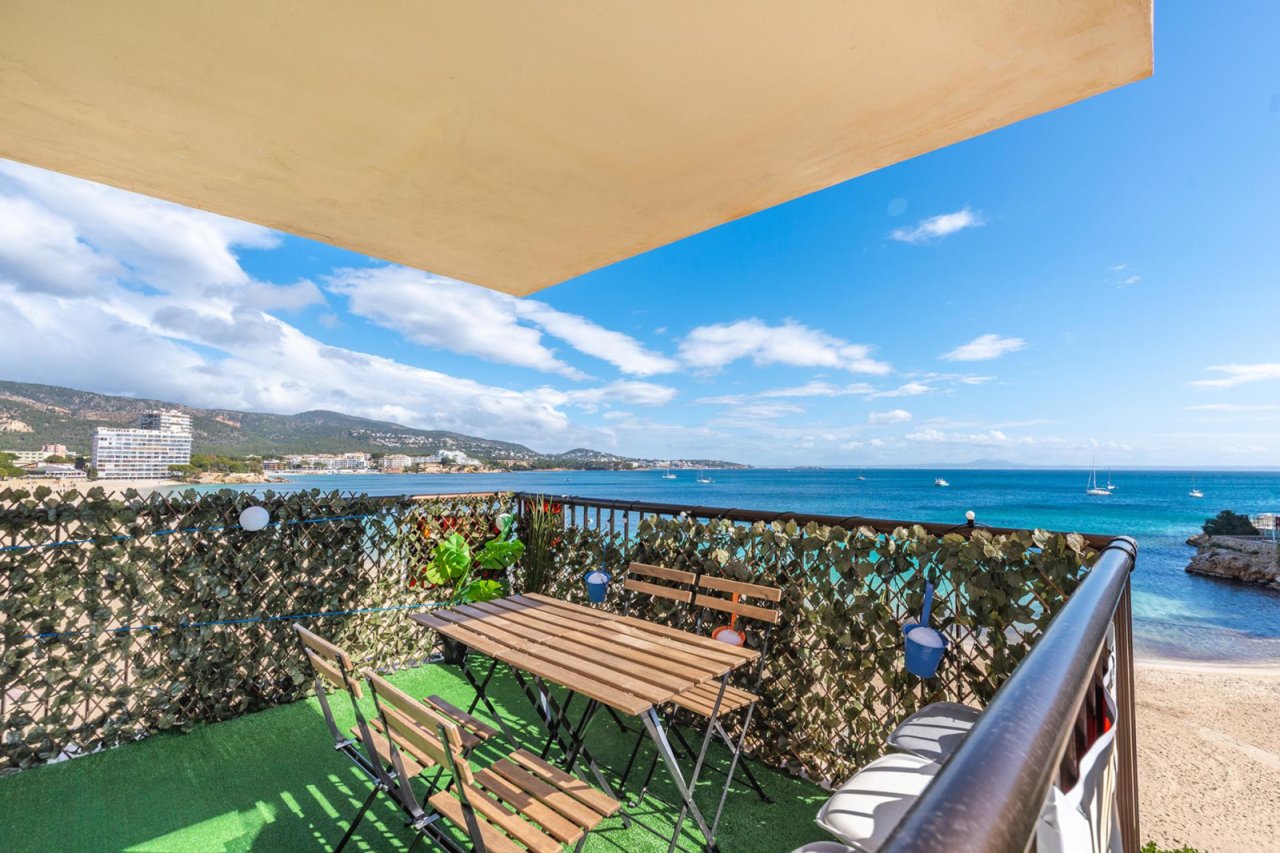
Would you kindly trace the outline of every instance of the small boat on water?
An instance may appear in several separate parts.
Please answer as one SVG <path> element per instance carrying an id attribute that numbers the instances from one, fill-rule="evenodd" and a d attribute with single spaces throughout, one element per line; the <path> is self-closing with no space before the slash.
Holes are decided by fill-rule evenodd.
<path id="1" fill-rule="evenodd" d="M 1096 460 L 1091 469 L 1090 476 L 1086 490 L 1086 494 L 1092 496 L 1111 496 L 1111 489 L 1099 486 L 1097 479 L 1096 468 Z"/>
<path id="2" fill-rule="evenodd" d="M 861 473 L 857 475 L 856 480 L 861 481 L 865 481 L 866 477 L 862 474 Z"/>
<path id="3" fill-rule="evenodd" d="M 696 482 L 702 484 L 709 484 L 714 482 L 711 478 L 706 475 L 705 471 L 700 470 L 696 479 Z"/>
<path id="4" fill-rule="evenodd" d="M 677 475 L 673 473 L 669 467 L 668 467 L 664 473 L 661 478 L 665 480 L 673 480 L 677 479 Z"/>
<path id="5" fill-rule="evenodd" d="M 1204 498 L 1205 496 L 1203 492 L 1197 487 L 1194 477 L 1192 481 L 1192 486 L 1188 494 L 1189 497 L 1194 498 Z"/>
<path id="6" fill-rule="evenodd" d="M 936 477 L 933 485 L 936 487 L 947 487 L 950 485 L 948 481 L 941 477 Z"/>
<path id="7" fill-rule="evenodd" d="M 1110 471 L 1108 475 L 1107 482 L 1105 488 L 1109 491 L 1113 491 L 1118 487 L 1112 483 Z"/>

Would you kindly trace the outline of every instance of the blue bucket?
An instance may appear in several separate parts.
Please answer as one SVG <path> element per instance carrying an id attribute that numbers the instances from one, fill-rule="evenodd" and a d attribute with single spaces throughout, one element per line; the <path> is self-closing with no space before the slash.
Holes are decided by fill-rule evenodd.
<path id="1" fill-rule="evenodd" d="M 921 678 L 930 678 L 934 676 L 949 644 L 948 640 L 942 633 L 928 627 L 931 612 L 934 589 L 933 584 L 926 579 L 922 617 L 918 623 L 909 623 L 903 626 L 905 641 L 905 659 L 907 671 Z M 918 628 L 927 628 L 932 635 L 941 640 L 941 645 L 928 644 L 911 637 L 911 632 Z"/>
<path id="2" fill-rule="evenodd" d="M 942 640 L 942 645 L 938 646 L 929 645 L 912 638 L 911 633 L 914 629 L 925 627 L 915 623 L 910 623 L 902 627 L 905 637 L 905 662 L 907 671 L 921 678 L 929 678 L 935 675 L 949 643 L 946 637 L 939 632 L 933 631 Z"/>
<path id="3" fill-rule="evenodd" d="M 586 586 L 590 603 L 604 603 L 611 576 L 608 572 L 601 570 L 590 570 L 584 576 L 584 582 Z"/>

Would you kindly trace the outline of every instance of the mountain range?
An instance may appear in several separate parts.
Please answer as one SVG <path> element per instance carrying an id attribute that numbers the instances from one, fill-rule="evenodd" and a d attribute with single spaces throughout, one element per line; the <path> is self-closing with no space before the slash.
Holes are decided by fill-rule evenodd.
<path id="1" fill-rule="evenodd" d="M 165 409 L 177 410 L 191 416 L 194 452 L 237 456 L 256 455 L 266 457 L 284 454 L 362 452 L 426 455 L 444 450 L 463 451 L 469 456 L 504 467 L 535 468 L 597 468 L 646 467 L 665 464 L 665 460 L 637 459 L 579 447 L 562 453 L 542 453 L 516 443 L 492 440 L 443 430 L 425 430 L 324 410 L 315 410 L 290 415 L 198 408 L 159 400 L 107 395 L 61 387 L 0 380 L 0 450 L 38 450 L 44 444 L 65 444 L 71 453 L 88 454 L 94 427 L 130 427 L 143 412 Z M 683 460 L 676 464 L 686 467 L 738 468 L 747 466 L 715 460 Z"/>

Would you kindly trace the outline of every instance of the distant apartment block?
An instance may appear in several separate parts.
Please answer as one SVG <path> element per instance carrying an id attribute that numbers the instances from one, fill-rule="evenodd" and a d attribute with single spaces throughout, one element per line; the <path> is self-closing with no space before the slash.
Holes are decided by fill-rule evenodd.
<path id="1" fill-rule="evenodd" d="M 287 455 L 277 459 L 268 459 L 263 461 L 263 470 L 307 471 L 326 472 L 336 473 L 340 472 L 347 473 L 368 471 L 371 467 L 371 457 L 369 453 L 354 452 L 339 454 L 303 454 Z"/>
<path id="2" fill-rule="evenodd" d="M 192 438 L 190 417 L 174 411 L 147 412 L 138 418 L 138 428 L 126 429 L 98 427 L 95 431 L 92 444 L 92 464 L 101 479 L 162 479 L 171 476 L 170 466 L 190 464 Z"/>

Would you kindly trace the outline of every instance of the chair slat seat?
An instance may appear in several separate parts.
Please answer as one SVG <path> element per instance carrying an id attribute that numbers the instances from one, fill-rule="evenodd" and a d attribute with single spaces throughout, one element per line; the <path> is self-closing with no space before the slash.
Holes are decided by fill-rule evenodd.
<path id="1" fill-rule="evenodd" d="M 481 818 L 476 822 L 485 848 L 494 853 L 524 853 L 524 849 L 513 841 L 496 826 Z M 443 791 L 432 796 L 428 801 L 429 805 L 455 825 L 467 832 L 467 826 L 462 804 L 453 794 Z"/>
<path id="2" fill-rule="evenodd" d="M 494 728 L 471 714 L 453 705 L 437 695 L 430 695 L 422 700 L 441 714 L 457 723 L 467 733 L 473 735 L 477 742 L 485 741 L 499 736 L 499 732 Z M 464 737 L 464 748 L 469 748 Z"/>
<path id="3" fill-rule="evenodd" d="M 464 743 L 481 741 L 481 736 L 463 728 L 474 723 L 482 733 L 490 728 L 467 713 L 434 696 L 418 701 L 368 669 L 364 670 L 379 714 L 375 728 L 388 739 L 376 745 L 389 749 L 393 766 L 404 766 L 405 775 L 412 775 L 406 761 L 410 757 L 427 766 L 441 765 L 452 777 L 449 785 L 419 804 L 409 787 L 390 778 L 384 764 L 379 766 L 384 786 L 420 830 L 443 844 L 448 840 L 444 827 L 449 824 L 466 833 L 476 847 L 497 853 L 558 853 L 566 843 L 585 842 L 585 835 L 621 807 L 619 802 L 524 750 L 517 750 L 480 771 L 473 770 Z M 436 823 L 427 820 L 423 807 L 428 806 L 444 820 Z"/>
<path id="4" fill-rule="evenodd" d="M 524 749 L 517 749 L 509 758 L 535 776 L 563 791 L 593 810 L 601 820 L 617 812 L 622 807 L 619 802 L 578 778 L 551 764 Z"/>
<path id="5" fill-rule="evenodd" d="M 563 846 L 577 841 L 620 807 L 620 803 L 523 749 L 510 756 L 475 774 L 474 781 L 466 786 L 466 799 L 475 812 L 484 844 L 495 852 L 522 848 L 506 846 L 516 843 L 535 853 L 557 853 Z M 430 805 L 461 828 L 466 829 L 465 817 L 455 786 L 428 799 Z"/>
<path id="6" fill-rule="evenodd" d="M 696 686 L 677 695 L 672 701 L 681 708 L 704 717 L 710 717 L 719 691 L 719 682 L 707 682 Z M 747 706 L 760 700 L 758 696 L 748 691 L 727 685 L 721 703 L 719 713 L 726 714 Z"/>

